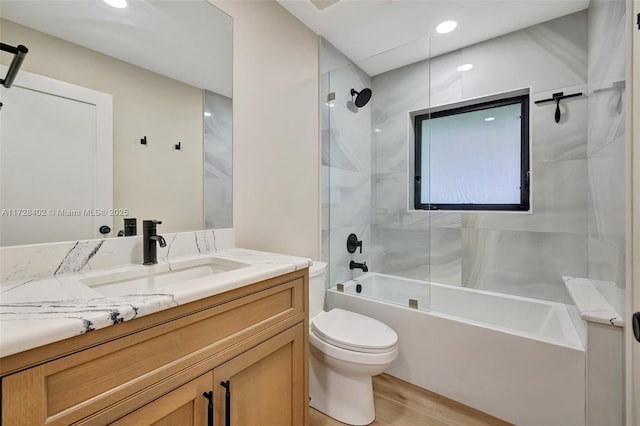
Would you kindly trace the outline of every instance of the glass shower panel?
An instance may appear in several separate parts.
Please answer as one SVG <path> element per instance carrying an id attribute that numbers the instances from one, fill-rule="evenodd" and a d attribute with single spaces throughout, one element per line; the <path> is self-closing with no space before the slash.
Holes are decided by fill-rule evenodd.
<path id="1" fill-rule="evenodd" d="M 434 182 L 443 169 L 442 159 L 434 160 L 440 147 L 447 149 L 450 145 L 448 132 L 439 132 L 437 124 L 433 126 L 432 119 L 433 111 L 451 103 L 458 102 L 461 98 L 461 72 L 456 69 L 463 63 L 461 50 L 446 52 L 433 40 L 431 47 L 433 54 L 429 61 L 429 109 L 418 114 L 426 114 L 426 120 L 420 121 L 427 124 L 422 129 L 422 143 L 427 148 L 422 150 L 422 162 L 427 166 L 423 172 L 421 189 L 428 204 L 437 203 L 438 188 L 434 188 Z M 453 313 L 452 307 L 444 295 L 452 295 L 457 293 L 446 292 L 447 286 L 460 286 L 462 266 L 462 215 L 459 211 L 429 210 L 429 231 L 428 237 L 430 249 L 428 262 L 430 269 L 431 295 L 430 304 L 431 310 L 443 313 Z M 455 173 L 450 179 L 458 179 Z"/>
<path id="2" fill-rule="evenodd" d="M 371 102 L 359 108 L 355 104 L 356 93 L 371 87 L 371 79 L 367 74 L 343 56 L 340 65 L 329 72 L 326 100 L 328 115 L 328 130 L 329 222 L 330 282 L 333 286 L 338 283 L 344 283 L 365 273 L 372 265 L 370 260 L 371 252 L 371 158 Z M 340 54 L 336 51 L 334 55 L 334 63 L 339 63 Z M 352 248 L 348 248 L 348 239 Z"/>
<path id="3" fill-rule="evenodd" d="M 429 310 L 430 255 L 430 211 L 415 211 L 413 205 L 414 175 L 413 164 L 414 136 L 412 112 L 429 108 L 429 66 L 426 60 L 417 61 L 397 69 L 384 70 L 385 58 L 392 56 L 406 56 L 407 47 L 419 45 L 423 51 L 429 51 L 429 39 L 422 39 L 372 57 L 353 62 L 323 40 L 321 66 L 325 66 L 321 84 L 328 86 L 322 91 L 323 128 L 323 172 L 327 176 L 325 194 L 327 222 L 325 244 L 329 247 L 327 255 L 330 264 L 329 287 L 345 284 L 345 292 L 352 292 L 398 304 Z M 373 91 L 369 103 L 357 107 L 356 97 L 367 88 Z M 350 236 L 357 245 L 354 253 L 349 253 L 347 241 Z"/>
<path id="4" fill-rule="evenodd" d="M 373 77 L 373 145 L 374 165 L 372 185 L 373 197 L 373 213 L 372 234 L 375 247 L 373 254 L 377 272 L 393 277 L 396 283 L 394 289 L 398 304 L 419 308 L 430 310 L 430 294 L 431 268 L 429 263 L 431 248 L 429 235 L 431 212 L 414 208 L 415 172 L 414 116 L 416 111 L 423 111 L 429 109 L 429 65 L 427 59 L 413 61 L 399 68 L 384 71 Z M 425 58 L 429 55 L 429 39 L 421 39 L 359 62 L 371 66 L 383 63 L 387 57 L 408 58 L 406 52 L 420 50 Z"/>

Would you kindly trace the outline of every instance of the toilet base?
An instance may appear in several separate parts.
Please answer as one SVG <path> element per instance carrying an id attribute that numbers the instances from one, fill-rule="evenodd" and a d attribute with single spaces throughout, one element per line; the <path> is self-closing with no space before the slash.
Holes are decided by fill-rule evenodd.
<path id="1" fill-rule="evenodd" d="M 367 425 L 375 421 L 375 411 L 373 395 L 372 379 L 371 375 L 356 376 L 344 375 L 325 365 L 311 353 L 309 374 L 310 382 L 310 406 L 339 421 L 351 425 Z"/>

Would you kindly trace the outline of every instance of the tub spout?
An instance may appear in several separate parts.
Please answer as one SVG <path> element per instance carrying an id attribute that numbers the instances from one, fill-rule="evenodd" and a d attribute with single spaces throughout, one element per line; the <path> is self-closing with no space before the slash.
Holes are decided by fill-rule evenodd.
<path id="1" fill-rule="evenodd" d="M 360 263 L 358 263 L 352 260 L 349 265 L 349 267 L 351 270 L 356 269 L 360 269 L 364 272 L 368 272 L 368 268 L 366 264 L 366 262 Z"/>

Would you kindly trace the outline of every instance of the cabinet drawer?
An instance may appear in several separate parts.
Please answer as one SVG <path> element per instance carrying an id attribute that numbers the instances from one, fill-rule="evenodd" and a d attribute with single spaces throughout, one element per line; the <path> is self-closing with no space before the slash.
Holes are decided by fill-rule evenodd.
<path id="1" fill-rule="evenodd" d="M 190 366 L 203 361 L 228 347 L 279 323 L 304 312 L 304 278 L 299 278 L 192 314 L 35 367 L 3 378 L 2 387 L 2 410 L 3 424 L 67 424 L 81 419 Z M 20 413 L 28 418 L 15 418 L 13 413 Z"/>

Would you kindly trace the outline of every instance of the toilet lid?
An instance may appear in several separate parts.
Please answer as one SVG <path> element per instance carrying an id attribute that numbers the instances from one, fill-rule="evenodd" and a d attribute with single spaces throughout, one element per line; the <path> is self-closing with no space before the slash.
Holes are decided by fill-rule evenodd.
<path id="1" fill-rule="evenodd" d="M 344 349 L 369 353 L 382 353 L 387 352 L 397 344 L 398 337 L 394 330 L 381 322 L 366 316 L 336 308 L 328 312 L 323 312 L 312 319 L 311 324 L 311 331 L 320 339 L 330 344 Z"/>

